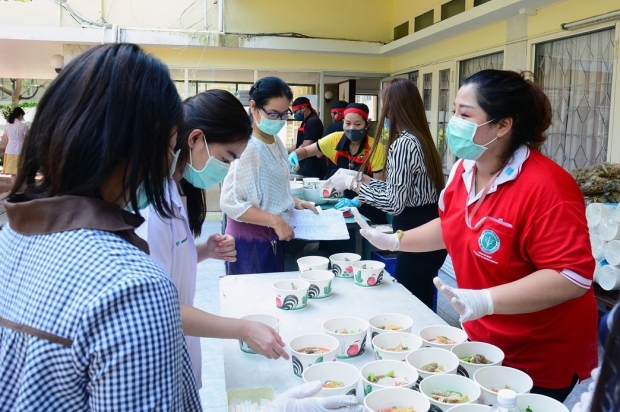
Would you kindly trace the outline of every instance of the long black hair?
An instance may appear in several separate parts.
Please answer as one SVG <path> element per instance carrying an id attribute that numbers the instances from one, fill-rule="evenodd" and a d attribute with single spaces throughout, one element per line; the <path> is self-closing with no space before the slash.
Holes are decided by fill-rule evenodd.
<path id="1" fill-rule="evenodd" d="M 590 411 L 595 412 L 601 411 L 604 412 L 615 410 L 620 403 L 620 308 L 616 307 L 608 316 L 613 316 L 613 319 L 607 319 L 611 324 L 607 334 L 606 342 L 602 342 L 604 346 L 603 358 L 597 383 L 593 396 Z"/>
<path id="2" fill-rule="evenodd" d="M 41 169 L 43 176 L 41 184 L 26 188 L 25 196 L 32 199 L 71 195 L 102 199 L 102 187 L 116 173 L 122 172 L 122 195 L 127 192 L 134 211 L 138 208 L 137 189 L 142 183 L 148 199 L 160 216 L 171 217 L 173 212 L 165 197 L 165 182 L 169 173 L 169 142 L 174 132 L 183 125 L 183 113 L 181 100 L 164 64 L 135 45 L 129 44 L 100 45 L 88 50 L 70 62 L 49 86 L 38 105 L 38 110 L 24 145 L 18 176 L 9 196 L 14 197 L 30 175 Z"/>
<path id="3" fill-rule="evenodd" d="M 8 123 L 13 124 L 15 119 L 23 115 L 25 115 L 25 113 L 23 109 L 19 107 L 15 107 L 8 117 L 7 120 Z"/>
<path id="4" fill-rule="evenodd" d="M 503 167 L 521 145 L 527 145 L 537 150 L 546 140 L 545 132 L 551 124 L 552 114 L 550 101 L 540 87 L 533 81 L 525 78 L 530 73 L 488 69 L 478 72 L 466 79 L 461 87 L 467 85 L 473 85 L 477 96 L 477 102 L 487 115 L 487 120 L 491 120 L 490 124 L 496 124 L 502 119 L 511 118 L 513 122 L 511 140 L 505 151 L 500 158 Z"/>
<path id="5" fill-rule="evenodd" d="M 250 139 L 252 131 L 251 123 L 240 101 L 233 95 L 227 91 L 215 89 L 203 92 L 184 101 L 185 117 L 184 126 L 179 130 L 176 149 L 180 151 L 177 170 L 182 174 L 189 160 L 190 150 L 188 143 L 188 138 L 192 131 L 198 129 L 202 131 L 208 144 L 209 143 L 230 144 L 240 142 L 246 142 Z M 204 190 L 195 187 L 182 178 L 180 184 L 183 191 L 186 196 L 189 225 L 194 236 L 200 236 L 203 223 L 206 217 L 206 202 Z"/>

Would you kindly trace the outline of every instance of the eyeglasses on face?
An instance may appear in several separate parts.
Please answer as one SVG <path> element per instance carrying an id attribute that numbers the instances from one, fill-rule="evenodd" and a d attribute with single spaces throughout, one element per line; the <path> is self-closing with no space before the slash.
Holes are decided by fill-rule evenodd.
<path id="1" fill-rule="evenodd" d="M 258 108 L 263 111 L 266 115 L 267 118 L 271 120 L 287 120 L 291 115 L 292 117 L 293 113 L 291 109 L 286 109 L 288 110 L 284 112 L 272 111 L 268 111 L 263 108 L 263 107 Z"/>

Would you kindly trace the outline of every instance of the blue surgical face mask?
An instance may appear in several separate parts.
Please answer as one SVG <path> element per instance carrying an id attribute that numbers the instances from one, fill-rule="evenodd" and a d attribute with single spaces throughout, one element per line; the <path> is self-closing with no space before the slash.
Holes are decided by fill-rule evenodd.
<path id="1" fill-rule="evenodd" d="M 286 123 L 286 120 L 273 120 L 265 117 L 261 115 L 261 121 L 258 125 L 258 128 L 263 132 L 268 135 L 275 135 L 283 128 Z"/>
<path id="2" fill-rule="evenodd" d="M 294 114 L 294 120 L 298 121 L 302 121 L 304 120 L 304 116 L 303 111 L 300 110 L 300 111 Z"/>
<path id="3" fill-rule="evenodd" d="M 485 125 L 493 121 L 494 119 L 479 125 L 473 122 L 468 121 L 458 117 L 453 116 L 448 123 L 446 128 L 446 132 L 450 149 L 456 157 L 471 160 L 476 160 L 487 150 L 487 146 L 497 139 L 497 137 L 484 145 L 478 145 L 473 140 L 478 127 Z"/>
<path id="4" fill-rule="evenodd" d="M 204 133 L 203 137 L 209 158 L 206 163 L 204 168 L 198 172 L 192 165 L 192 155 L 190 149 L 190 162 L 186 166 L 183 176 L 187 181 L 195 187 L 202 189 L 206 189 L 212 186 L 223 182 L 229 169 L 230 165 L 219 160 L 212 156 L 211 157 Z"/>
<path id="5" fill-rule="evenodd" d="M 390 126 L 390 122 L 389 118 L 385 117 L 384 120 L 384 130 L 386 130 L 389 134 Z"/>

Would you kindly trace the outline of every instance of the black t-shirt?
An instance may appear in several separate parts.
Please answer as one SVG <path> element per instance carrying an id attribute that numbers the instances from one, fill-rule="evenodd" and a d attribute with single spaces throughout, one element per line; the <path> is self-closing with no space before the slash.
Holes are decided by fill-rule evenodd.
<path id="1" fill-rule="evenodd" d="M 326 136 L 335 132 L 341 131 L 345 130 L 343 128 L 343 120 L 340 121 L 331 123 L 323 132 L 323 136 Z"/>
<path id="2" fill-rule="evenodd" d="M 310 140 L 315 144 L 323 135 L 323 123 L 317 115 L 313 113 L 306 119 L 302 123 L 298 130 L 296 144 L 296 148 L 299 148 L 302 144 L 304 140 Z M 300 161 L 300 169 L 298 173 L 307 177 L 313 177 L 324 178 L 326 166 L 324 158 L 311 157 Z"/>

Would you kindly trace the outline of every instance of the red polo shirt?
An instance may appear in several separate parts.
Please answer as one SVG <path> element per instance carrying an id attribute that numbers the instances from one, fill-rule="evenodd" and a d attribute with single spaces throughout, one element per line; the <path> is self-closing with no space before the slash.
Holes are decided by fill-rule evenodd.
<path id="1" fill-rule="evenodd" d="M 449 181 L 440 198 L 440 213 L 443 237 L 447 249 L 452 258 L 459 288 L 482 289 L 513 282 L 541 269 L 551 269 L 560 273 L 572 282 L 589 290 L 583 296 L 538 312 L 513 315 L 490 315 L 474 321 L 465 322 L 463 326 L 471 340 L 488 342 L 501 348 L 506 356 L 503 364 L 522 370 L 531 376 L 535 385 L 547 388 L 561 388 L 569 386 L 575 372 L 581 379 L 587 379 L 597 363 L 597 307 L 591 286 L 594 266 L 585 214 L 584 198 L 573 178 L 559 166 L 536 150 L 523 146 L 516 153 L 497 179 L 472 220 L 472 227 L 483 218 L 487 217 L 478 228 L 470 229 L 465 223 L 465 207 L 472 211 L 479 196 L 469 192 L 475 162 L 460 160 L 453 168 Z"/>

